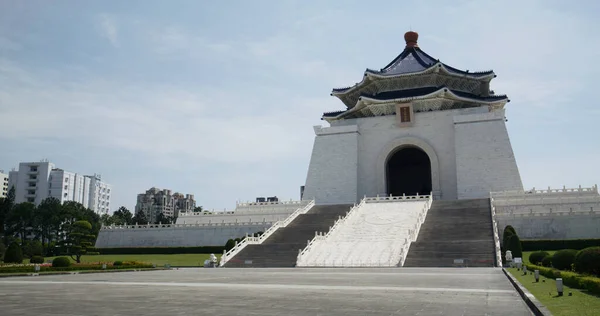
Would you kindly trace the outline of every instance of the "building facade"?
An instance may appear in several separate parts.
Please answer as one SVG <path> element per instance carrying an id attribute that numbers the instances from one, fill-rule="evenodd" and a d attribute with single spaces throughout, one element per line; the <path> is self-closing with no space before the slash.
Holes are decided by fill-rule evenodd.
<path id="1" fill-rule="evenodd" d="M 138 194 L 135 210 L 136 215 L 140 211 L 145 214 L 147 220 L 151 223 L 155 223 L 158 219 L 159 214 L 162 214 L 167 217 L 178 217 L 180 212 L 189 212 L 193 211 L 196 205 L 193 195 L 189 194 L 173 193 L 172 190 L 166 189 L 159 189 L 154 187 L 141 194 Z"/>
<path id="2" fill-rule="evenodd" d="M 53 163 L 46 161 L 39 162 L 29 162 L 19 163 L 19 170 L 14 170 L 9 173 L 9 188 L 15 186 L 15 203 L 29 202 L 38 205 L 45 199 L 51 197 L 58 199 L 62 203 L 69 201 L 75 201 L 100 214 L 108 213 L 110 209 L 110 185 L 103 182 L 98 175 L 88 176 L 64 170 L 56 167 Z"/>
<path id="3" fill-rule="evenodd" d="M 319 204 L 355 203 L 365 196 L 433 194 L 436 199 L 461 199 L 489 197 L 490 191 L 523 190 L 522 183 L 505 124 L 505 106 L 509 99 L 490 90 L 490 81 L 497 76 L 492 71 L 478 72 L 462 71 L 445 64 L 425 53 L 417 44 L 418 33 L 408 31 L 405 35 L 405 50 L 381 70 L 366 70 L 361 81 L 351 87 L 333 90 L 332 95 L 338 97 L 347 108 L 343 110 L 324 114 L 322 119 L 329 123 L 330 127 L 314 126 L 316 136 L 302 199 L 314 200 Z"/>
<path id="4" fill-rule="evenodd" d="M 9 175 L 3 172 L 5 171 L 1 170 L 0 171 L 0 198 L 3 198 L 7 196 L 8 195 L 9 187 Z"/>

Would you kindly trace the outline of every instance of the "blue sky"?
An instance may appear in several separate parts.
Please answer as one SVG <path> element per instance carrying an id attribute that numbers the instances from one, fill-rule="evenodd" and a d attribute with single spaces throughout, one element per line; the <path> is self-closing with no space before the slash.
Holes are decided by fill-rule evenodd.
<path id="1" fill-rule="evenodd" d="M 419 46 L 429 54 L 454 67 L 473 71 L 493 69 L 498 77 L 492 81 L 492 89 L 511 98 L 507 107 L 508 129 L 525 187 L 590 186 L 600 181 L 600 127 L 600 105 L 596 93 L 600 69 L 599 2 L 578 0 L 576 7 L 568 1 L 244 1 L 0 1 L 0 169 L 8 170 L 22 161 L 35 161 L 46 158 L 67 170 L 87 174 L 100 173 L 113 187 L 113 206 L 134 207 L 137 194 L 153 186 L 194 194 L 199 205 L 215 209 L 234 208 L 236 200 L 252 200 L 257 196 L 276 195 L 284 199 L 299 199 L 299 187 L 304 184 L 314 138 L 312 125 L 324 124 L 319 118 L 323 112 L 343 109 L 343 103 L 329 95 L 331 88 L 348 86 L 360 81 L 365 68 L 380 69 L 404 49 L 403 33 L 411 29 L 420 33 Z"/>

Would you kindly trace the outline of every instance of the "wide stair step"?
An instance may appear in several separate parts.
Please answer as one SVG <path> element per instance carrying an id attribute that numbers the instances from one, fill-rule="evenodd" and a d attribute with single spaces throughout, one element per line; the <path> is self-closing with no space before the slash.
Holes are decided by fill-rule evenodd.
<path id="1" fill-rule="evenodd" d="M 403 267 L 450 267 L 454 266 L 483 267 L 490 267 L 495 265 L 495 249 L 493 235 L 493 227 L 489 199 L 475 199 L 471 200 L 434 201 L 421 227 L 416 241 L 411 244 Z"/>
<path id="2" fill-rule="evenodd" d="M 345 204 L 341 205 L 315 205 L 305 214 L 300 215 L 286 227 L 277 229 L 276 231 L 259 245 L 248 245 L 226 263 L 223 267 L 295 267 L 299 250 L 307 247 L 307 242 L 315 237 L 315 232 L 328 232 L 330 228 L 340 216 L 345 216 L 352 206 L 351 204 Z"/>

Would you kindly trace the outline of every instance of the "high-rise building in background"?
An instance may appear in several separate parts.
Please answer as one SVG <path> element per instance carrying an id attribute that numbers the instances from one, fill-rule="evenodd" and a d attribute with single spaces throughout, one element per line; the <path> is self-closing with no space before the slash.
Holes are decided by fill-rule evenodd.
<path id="1" fill-rule="evenodd" d="M 4 171 L 2 170 L 0 170 L 0 198 L 3 198 L 7 196 L 9 188 L 9 175 L 4 173 Z"/>
<path id="2" fill-rule="evenodd" d="M 111 189 L 109 185 L 101 181 L 101 177 L 98 175 L 89 176 L 67 171 L 56 167 L 53 163 L 44 160 L 39 162 L 24 162 L 19 164 L 19 170 L 14 170 L 9 172 L 8 188 L 15 187 L 15 203 L 29 202 L 38 205 L 45 199 L 49 197 L 54 197 L 63 203 L 67 201 L 75 201 L 100 214 L 108 213 L 110 209 L 110 194 Z"/>
<path id="3" fill-rule="evenodd" d="M 167 217 L 178 217 L 179 212 L 193 211 L 196 205 L 193 195 L 190 194 L 172 193 L 172 190 L 164 189 L 159 189 L 154 187 L 143 193 L 138 195 L 135 210 L 136 213 L 142 211 L 145 215 L 147 220 L 152 223 L 155 223 L 160 213 Z"/>

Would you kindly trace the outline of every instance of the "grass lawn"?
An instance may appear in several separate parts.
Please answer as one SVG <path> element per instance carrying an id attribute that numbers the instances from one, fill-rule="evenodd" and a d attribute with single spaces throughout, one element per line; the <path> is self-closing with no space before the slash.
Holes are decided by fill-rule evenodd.
<path id="1" fill-rule="evenodd" d="M 126 261 L 136 261 L 156 264 L 158 267 L 168 263 L 172 266 L 193 266 L 198 267 L 203 266 L 204 260 L 209 259 L 210 254 L 139 254 L 135 255 L 86 255 L 82 256 L 82 262 L 103 262 Z M 56 257 L 45 257 L 45 262 L 50 261 Z M 28 258 L 23 263 L 28 263 Z M 215 255 L 220 258 L 220 255 L 216 254 Z"/>
<path id="2" fill-rule="evenodd" d="M 557 296 L 556 285 L 555 280 L 540 275 L 540 280 L 537 284 L 533 275 L 528 274 L 523 277 L 523 273 L 515 268 L 508 268 L 507 270 L 543 304 L 554 315 L 558 316 L 563 315 L 567 316 L 576 315 L 580 316 L 591 315 L 600 315 L 600 297 L 588 294 L 584 291 L 564 286 L 562 298 Z M 572 292 L 573 296 L 568 296 L 569 292 Z"/>

